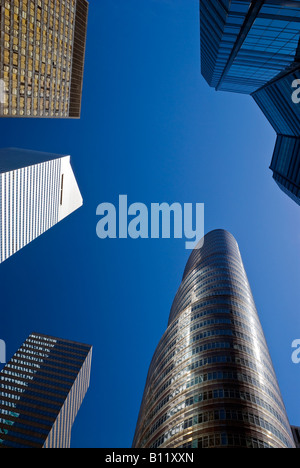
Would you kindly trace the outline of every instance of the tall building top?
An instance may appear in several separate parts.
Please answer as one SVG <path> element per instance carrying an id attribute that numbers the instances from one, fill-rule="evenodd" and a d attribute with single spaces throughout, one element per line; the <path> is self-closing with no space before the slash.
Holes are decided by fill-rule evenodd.
<path id="1" fill-rule="evenodd" d="M 28 339 L 36 339 L 40 341 L 45 343 L 46 346 L 47 344 L 48 343 L 54 345 L 63 347 L 68 348 L 68 347 L 78 351 L 81 354 L 88 353 L 93 347 L 92 345 L 76 341 L 73 341 L 69 339 L 60 338 L 49 335 L 36 332 L 33 332 L 30 334 Z"/>
<path id="2" fill-rule="evenodd" d="M 2 262 L 76 210 L 82 206 L 83 201 L 70 161 L 70 156 L 63 156 L 22 149 L 9 148 L 0 150 L 0 249 L 0 263 Z"/>
<path id="3" fill-rule="evenodd" d="M 1 39 L 0 72 L 1 93 L 0 106 L 0 117 L 80 118 L 81 108 L 88 11 L 88 2 L 84 0 L 33 0 L 29 1 L 5 0 L 0 3 L 0 25 Z"/>
<path id="4" fill-rule="evenodd" d="M 233 0 L 229 2 L 221 0 L 200 0 L 201 28 L 201 50 L 202 72 L 209 85 L 219 90 L 248 94 L 251 94 L 266 84 L 294 62 L 299 51 L 300 25 L 300 15 L 299 0 L 280 2 L 276 0 Z"/>
<path id="5" fill-rule="evenodd" d="M 237 243 L 231 234 L 223 230 L 215 230 L 206 235 L 202 247 L 191 254 L 184 277 L 173 304 L 167 329 L 160 340 L 150 364 L 133 442 L 134 448 L 237 448 L 295 448 L 290 426 L 265 338 L 253 299 L 250 287 Z"/>
<path id="6" fill-rule="evenodd" d="M 172 305 L 168 324 L 170 325 L 181 311 L 184 305 L 188 306 L 191 299 L 190 297 L 188 302 L 186 302 L 186 287 L 193 282 L 197 270 L 207 265 L 210 265 L 213 261 L 217 262 L 220 255 L 224 255 L 226 251 L 226 261 L 232 257 L 234 262 L 242 263 L 239 247 L 233 235 L 227 231 L 222 229 L 218 229 L 207 233 L 199 243 L 201 247 L 193 250 L 187 262 L 184 272 L 182 282 L 176 294 Z M 253 298 L 251 296 L 251 302 L 253 302 Z"/>
<path id="7" fill-rule="evenodd" d="M 183 278 L 184 279 L 190 271 L 196 267 L 197 263 L 205 257 L 209 256 L 212 252 L 216 253 L 216 249 L 224 250 L 224 241 L 229 249 L 233 244 L 234 248 L 238 248 L 238 245 L 233 235 L 229 232 L 223 229 L 216 229 L 206 234 L 203 239 L 201 239 L 199 243 L 196 247 L 191 253 L 187 263 L 184 271 Z M 221 241 L 219 244 L 217 241 L 219 238 Z"/>
<path id="8" fill-rule="evenodd" d="M 60 155 L 52 153 L 43 152 L 25 149 L 15 148 L 0 148 L 0 173 L 7 172 L 39 164 L 53 160 L 55 160 L 68 156 L 66 155 Z"/>
<path id="9" fill-rule="evenodd" d="M 69 448 L 71 441 L 71 432 L 74 421 L 90 384 L 92 346 L 33 332 L 27 339 L 0 373 L 0 448 Z"/>

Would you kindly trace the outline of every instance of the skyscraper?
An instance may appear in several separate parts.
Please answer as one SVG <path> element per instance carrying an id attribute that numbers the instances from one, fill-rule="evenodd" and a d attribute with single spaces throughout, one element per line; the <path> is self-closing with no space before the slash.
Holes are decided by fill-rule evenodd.
<path id="1" fill-rule="evenodd" d="M 295 448 L 293 437 L 263 332 L 256 309 L 237 243 L 231 234 L 223 230 L 215 230 L 206 235 L 202 247 L 193 251 L 187 263 L 181 284 L 172 305 L 167 329 L 158 345 L 151 363 L 149 370 L 133 443 L 134 448 L 224 448 L 228 447 Z"/>
<path id="2" fill-rule="evenodd" d="M 0 149 L 0 263 L 5 260 L 77 209 L 82 205 L 82 199 L 70 162 L 70 156 L 64 156 L 19 149 Z"/>
<path id="3" fill-rule="evenodd" d="M 71 429 L 80 407 L 90 384 L 90 378 L 92 351 L 91 346 L 55 338 L 40 334 L 32 333 L 0 373 L 0 448 L 69 448 L 71 440 Z"/>
<path id="4" fill-rule="evenodd" d="M 300 81 L 300 63 L 296 63 L 291 67 L 273 80 L 253 94 L 253 97 L 273 127 L 277 134 L 277 139 L 273 156 L 270 168 L 273 172 L 273 178 L 277 182 L 278 186 L 298 204 L 300 205 L 300 103 L 296 104 L 292 98 L 295 83 Z"/>
<path id="5" fill-rule="evenodd" d="M 201 28 L 201 51 L 202 73 L 208 84 L 218 90 L 247 94 L 251 94 L 277 133 L 278 137 L 270 168 L 273 172 L 273 176 L 279 187 L 297 203 L 300 204 L 300 154 L 299 150 L 300 132 L 300 104 L 293 101 L 293 85 L 300 77 L 300 0 L 285 1 L 273 0 L 213 0 L 200 0 Z"/>
<path id="6" fill-rule="evenodd" d="M 201 50 L 202 72 L 209 85 L 219 90 L 251 94 L 259 89 L 291 65 L 299 58 L 300 20 L 299 0 L 280 1 L 274 0 L 200 0 L 201 34 Z"/>
<path id="7" fill-rule="evenodd" d="M 0 0 L 0 28 L 1 34 L 0 45 L 0 77 L 1 85 L 4 89 L 3 99 L 0 99 L 0 117 L 23 117 L 80 118 L 81 100 L 87 27 L 88 5 L 87 0 Z"/>

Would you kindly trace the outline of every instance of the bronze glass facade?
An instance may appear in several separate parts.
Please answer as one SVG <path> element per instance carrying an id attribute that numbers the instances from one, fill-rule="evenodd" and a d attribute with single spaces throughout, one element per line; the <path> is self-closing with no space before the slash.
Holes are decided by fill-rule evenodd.
<path id="1" fill-rule="evenodd" d="M 79 118 L 80 114 L 87 22 L 88 6 L 87 0 L 0 0 L 0 29 L 1 33 L 0 52 L 0 76 L 1 84 L 0 117 L 16 117 Z"/>
<path id="2" fill-rule="evenodd" d="M 229 447 L 266 448 L 294 448 L 293 438 L 278 384 L 237 243 L 232 235 L 226 231 L 216 230 L 205 236 L 203 247 L 194 250 L 187 263 L 182 281 L 171 308 L 168 327 L 156 349 L 149 370 L 133 443 L 134 448 L 225 448 Z"/>
<path id="3" fill-rule="evenodd" d="M 84 397 L 89 387 L 91 366 L 92 350 L 90 346 L 39 334 L 33 332 L 0 373 L 0 448 L 69 448 L 71 441 L 71 429 Z"/>

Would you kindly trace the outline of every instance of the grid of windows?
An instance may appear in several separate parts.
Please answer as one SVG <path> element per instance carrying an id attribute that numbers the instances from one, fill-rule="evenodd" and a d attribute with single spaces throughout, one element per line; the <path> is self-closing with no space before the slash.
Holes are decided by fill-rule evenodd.
<path id="1" fill-rule="evenodd" d="M 300 37 L 300 13 L 299 2 L 291 2 L 290 5 L 283 4 L 279 6 L 277 2 L 264 2 L 259 14 L 255 20 L 252 27 L 248 33 L 238 54 L 219 88 L 223 90 L 246 93 L 251 93 L 260 88 L 275 77 L 294 62 Z"/>
<path id="2" fill-rule="evenodd" d="M 263 446 L 271 446 L 275 448 L 294 446 L 290 427 L 267 346 L 252 296 L 236 240 L 227 232 L 218 229 L 205 236 L 203 246 L 193 251 L 187 263 L 182 282 L 172 306 L 168 327 L 155 352 L 149 370 L 133 443 L 134 448 L 179 448 L 193 440 L 195 448 L 201 439 L 206 441 L 207 433 L 215 434 L 222 433 L 227 445 L 245 446 L 259 442 Z M 214 290 L 206 289 L 208 279 L 216 282 Z M 226 289 L 220 280 L 226 275 Z M 241 437 L 232 439 L 232 434 L 239 432 Z M 198 287 L 201 294 L 200 299 L 196 292 Z M 214 438 L 216 446 L 221 445 Z"/>
<path id="3" fill-rule="evenodd" d="M 0 448 L 8 447 L 15 448 L 40 448 L 44 447 L 51 448 L 70 447 L 71 429 L 77 413 L 89 386 L 91 362 L 91 347 L 38 334 L 32 333 L 0 374 Z"/>
<path id="4" fill-rule="evenodd" d="M 226 2 L 219 0 L 212 2 L 208 0 L 200 0 L 201 26 L 201 49 L 202 73 L 209 85 L 218 90 L 247 94 L 251 94 L 279 136 L 276 145 L 271 166 L 274 178 L 280 188 L 300 206 L 299 161 L 300 155 L 297 142 L 292 141 L 291 137 L 300 138 L 300 105 L 292 99 L 293 83 L 298 83 L 300 76 L 299 60 L 300 54 L 300 0 L 292 0 L 288 2 L 279 2 L 275 0 L 252 0 Z"/>
<path id="5" fill-rule="evenodd" d="M 19 149 L 9 148 L 0 150 L 0 263 L 4 261 L 70 214 L 82 205 L 82 200 L 79 189 L 70 164 L 70 157 Z"/>
<path id="6" fill-rule="evenodd" d="M 73 84 L 77 80 L 82 81 L 85 47 L 86 27 L 80 29 L 81 35 L 76 34 L 76 47 L 74 43 L 75 32 L 81 24 L 87 25 L 87 0 L 2 0 L 0 4 L 1 50 L 0 58 L 1 72 L 0 76 L 4 84 L 4 101 L 0 108 L 0 116 L 9 117 L 69 117 L 73 101 L 81 101 L 81 87 Z M 73 111 L 73 117 L 79 117 L 80 108 L 77 104 L 77 110 Z"/>
<path id="7" fill-rule="evenodd" d="M 178 448 L 228 448 L 237 447 L 254 449 L 261 448 L 273 448 L 268 442 L 260 440 L 256 437 L 245 437 L 238 433 L 219 433 L 217 434 L 208 434 L 198 439 L 191 441 Z"/>
<path id="8" fill-rule="evenodd" d="M 60 185 L 61 160 L 55 160 L 0 174 L 0 191 L 1 195 L 0 204 L 0 217 L 1 221 L 0 240 L 0 262 L 2 262 L 36 238 L 58 222 L 58 209 L 59 205 L 58 200 Z"/>
<path id="9" fill-rule="evenodd" d="M 200 0 L 201 20 L 201 36 L 202 72 L 209 84 L 219 90 L 251 94 L 263 86 L 293 63 L 297 54 L 300 35 L 300 14 L 299 1 L 278 4 L 276 0 L 260 1 L 232 1 L 228 6 L 221 1 L 211 2 L 204 0 Z"/>

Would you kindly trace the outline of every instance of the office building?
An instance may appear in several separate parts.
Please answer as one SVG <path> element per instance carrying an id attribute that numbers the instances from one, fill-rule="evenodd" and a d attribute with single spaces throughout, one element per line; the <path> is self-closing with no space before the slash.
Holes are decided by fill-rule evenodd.
<path id="1" fill-rule="evenodd" d="M 0 263 L 5 260 L 69 215 L 82 205 L 82 199 L 70 162 L 70 156 L 65 156 L 20 149 L 0 149 Z"/>
<path id="2" fill-rule="evenodd" d="M 33 332 L 0 373 L 0 448 L 70 448 L 72 426 L 88 389 L 90 381 L 92 350 L 91 346 L 51 337 Z"/>
<path id="3" fill-rule="evenodd" d="M 237 92 L 247 94 L 252 94 L 294 63 L 299 53 L 300 25 L 300 14 L 299 1 L 257 0 L 200 0 L 201 34 L 201 52 L 202 72 L 209 85 L 219 90 Z"/>
<path id="4" fill-rule="evenodd" d="M 296 203 L 300 206 L 300 138 L 289 137 L 278 135 L 275 148 L 270 168 L 273 172 L 273 178 L 282 191 L 292 199 Z"/>
<path id="5" fill-rule="evenodd" d="M 171 310 L 167 329 L 158 345 L 150 365 L 133 443 L 133 448 L 296 448 L 283 401 L 244 267 L 237 242 L 231 234 L 223 230 L 215 230 L 206 235 L 202 247 L 193 251 L 187 263 L 181 284 L 175 297 Z"/>
<path id="6" fill-rule="evenodd" d="M 0 116 L 7 117 L 80 118 L 87 26 L 88 4 L 86 0 L 0 0 L 0 29 L 1 33 L 0 62 L 0 78 L 5 95 L 0 100 Z"/>
<path id="7" fill-rule="evenodd" d="M 295 83 L 299 81 L 300 87 L 300 64 L 295 64 L 294 66 L 280 74 L 273 80 L 252 95 L 253 97 L 278 135 L 270 168 L 273 172 L 273 178 L 281 189 L 293 200 L 300 205 L 300 103 L 296 104 L 292 98 L 295 87 Z"/>
<path id="8" fill-rule="evenodd" d="M 273 0 L 215 0 L 200 0 L 201 32 L 201 53 L 202 73 L 209 85 L 219 91 L 228 91 L 252 95 L 276 132 L 278 137 L 270 168 L 273 172 L 274 179 L 278 185 L 291 199 L 300 205 L 300 158 L 299 147 L 300 129 L 300 104 L 292 100 L 296 82 L 300 77 L 300 0 L 283 1 Z"/>
<path id="9" fill-rule="evenodd" d="M 300 103 L 297 104 L 293 98 L 293 94 L 296 88 L 300 88 L 300 64 L 298 63 L 281 73 L 273 80 L 268 83 L 252 95 L 254 99 L 274 129 L 277 134 L 287 136 L 300 138 Z M 295 87 L 296 82 L 299 82 L 296 87 Z"/>

